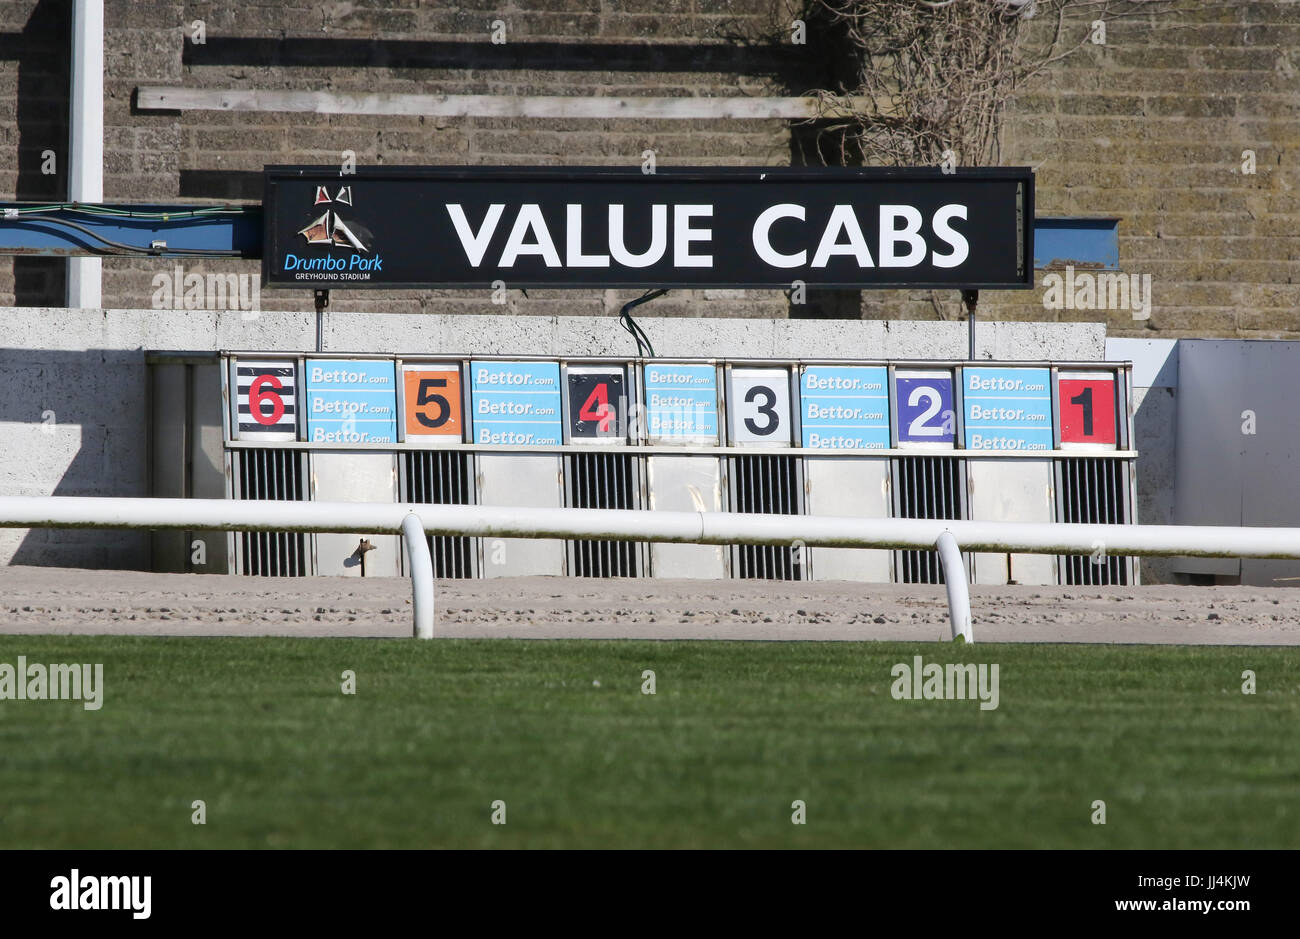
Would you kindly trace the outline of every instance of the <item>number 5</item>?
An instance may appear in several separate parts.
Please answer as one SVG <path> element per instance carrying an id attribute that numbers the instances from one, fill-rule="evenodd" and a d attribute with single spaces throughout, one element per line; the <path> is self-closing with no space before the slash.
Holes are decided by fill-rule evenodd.
<path id="1" fill-rule="evenodd" d="M 446 423 L 450 415 L 450 408 L 449 403 L 445 397 L 436 393 L 431 389 L 447 387 L 447 379 L 439 379 L 429 378 L 420 380 L 417 394 L 416 407 L 421 408 L 429 404 L 437 404 L 438 412 L 436 416 L 430 417 L 418 410 L 415 414 L 417 421 L 424 426 L 433 429 L 440 427 Z"/>

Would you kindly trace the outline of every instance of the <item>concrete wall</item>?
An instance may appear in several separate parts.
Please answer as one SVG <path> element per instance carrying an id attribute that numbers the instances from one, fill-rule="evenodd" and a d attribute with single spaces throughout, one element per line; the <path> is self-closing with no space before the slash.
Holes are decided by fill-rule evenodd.
<path id="1" fill-rule="evenodd" d="M 1120 266 L 1125 272 L 1151 275 L 1154 300 L 1149 320 L 1136 320 L 1129 310 L 1043 310 L 1042 273 L 1033 293 L 995 295 L 989 313 L 1004 318 L 1104 320 L 1112 337 L 1218 336 L 1244 338 L 1300 335 L 1295 309 L 1300 302 L 1300 76 L 1300 4 L 1290 0 L 1236 0 L 1226 3 L 1174 0 L 1168 11 L 1112 21 L 1103 46 L 1090 44 L 1023 88 L 1009 113 L 1003 160 L 1033 165 L 1037 175 L 1037 214 L 1119 216 Z M 1242 173 L 1244 150 L 1255 152 L 1255 174 Z M 1054 28 L 1045 16 L 1039 28 Z"/>
<path id="2" fill-rule="evenodd" d="M 303 351 L 315 348 L 315 316 L 309 313 L 124 310 L 81 310 L 2 308 L 6 347 L 0 350 L 0 494 L 148 496 L 146 351 Z M 455 316 L 332 312 L 326 315 L 324 351 L 392 354 L 447 353 L 570 355 L 635 355 L 634 342 L 613 320 L 563 316 Z M 873 321 L 724 320 L 675 318 L 642 321 L 659 354 L 665 356 L 927 358 L 965 358 L 968 339 L 965 324 Z M 65 530 L 0 531 L 0 563 L 144 569 L 149 563 L 146 534 Z M 1104 328 L 1098 324 L 982 323 L 976 333 L 979 359 L 1101 359 L 1105 350 Z"/>

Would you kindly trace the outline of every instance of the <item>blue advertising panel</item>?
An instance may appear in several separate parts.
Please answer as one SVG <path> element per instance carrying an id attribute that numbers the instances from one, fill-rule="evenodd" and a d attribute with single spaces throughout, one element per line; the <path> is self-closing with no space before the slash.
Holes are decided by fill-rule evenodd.
<path id="1" fill-rule="evenodd" d="M 391 443 L 396 441 L 396 391 L 395 368 L 393 360 L 306 359 L 305 380 L 307 420 L 307 439 L 313 443 Z"/>
<path id="2" fill-rule="evenodd" d="M 800 384 L 802 446 L 811 449 L 888 449 L 890 445 L 887 368 L 883 366 L 808 366 L 803 373 Z"/>
<path id="3" fill-rule="evenodd" d="M 1046 368 L 998 368 L 966 367 L 963 371 L 963 386 L 965 445 L 969 449 L 998 450 L 1051 450 L 1053 441 L 1050 370 Z"/>
<path id="4" fill-rule="evenodd" d="M 953 401 L 953 378 L 950 370 L 898 370 L 895 374 L 895 393 L 897 424 L 897 436 L 900 446 L 913 445 L 928 445 L 948 448 L 954 446 L 956 422 Z"/>
<path id="5" fill-rule="evenodd" d="M 559 362 L 476 362 L 471 362 L 471 402 L 474 443 L 537 446 L 561 444 L 563 431 Z"/>
<path id="6" fill-rule="evenodd" d="M 677 443 L 715 443 L 718 438 L 717 368 L 710 364 L 651 363 L 644 366 L 647 427 L 649 440 Z"/>

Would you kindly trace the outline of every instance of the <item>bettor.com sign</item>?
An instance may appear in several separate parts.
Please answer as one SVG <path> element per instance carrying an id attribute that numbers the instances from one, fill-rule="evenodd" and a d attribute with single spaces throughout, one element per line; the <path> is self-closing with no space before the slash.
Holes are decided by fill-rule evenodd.
<path id="1" fill-rule="evenodd" d="M 635 168 L 406 167 L 364 168 L 343 176 L 335 167 L 269 167 L 265 175 L 266 246 L 262 279 L 266 285 L 320 287 L 490 288 L 498 280 L 511 287 L 689 287 L 790 288 L 796 280 L 813 287 L 1031 288 L 1033 177 L 1029 169 L 975 169 L 946 174 L 938 170 L 747 168 L 664 169 L 648 175 Z"/>

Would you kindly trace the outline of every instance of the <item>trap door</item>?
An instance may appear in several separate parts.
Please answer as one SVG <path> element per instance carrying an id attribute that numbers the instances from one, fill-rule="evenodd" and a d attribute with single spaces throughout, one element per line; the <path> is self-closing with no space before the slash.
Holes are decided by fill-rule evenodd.
<path id="1" fill-rule="evenodd" d="M 312 501 L 392 503 L 397 502 L 397 466 L 394 452 L 310 451 L 310 493 Z M 321 534 L 313 535 L 315 574 L 322 575 L 363 576 L 362 557 L 357 551 L 360 540 L 367 540 L 376 547 L 364 554 L 364 576 L 396 577 L 401 575 L 400 538 L 395 535 L 361 534 Z"/>

